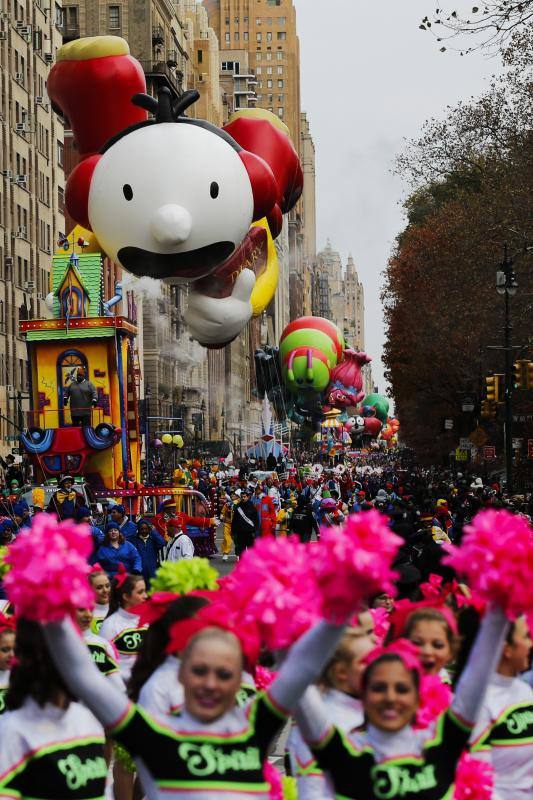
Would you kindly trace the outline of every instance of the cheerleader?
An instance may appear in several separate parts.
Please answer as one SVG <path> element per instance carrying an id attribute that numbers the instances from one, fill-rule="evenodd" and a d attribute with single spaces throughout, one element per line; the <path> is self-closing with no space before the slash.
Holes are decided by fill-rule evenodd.
<path id="1" fill-rule="evenodd" d="M 408 800 L 442 800 L 453 795 L 456 766 L 480 711 L 489 676 L 498 661 L 508 627 L 507 619 L 500 610 L 491 610 L 486 615 L 449 709 L 440 716 L 435 728 L 416 730 L 413 725 L 419 706 L 419 688 L 422 671 L 415 647 L 405 640 L 397 640 L 386 648 L 377 648 L 371 656 L 362 680 L 362 699 L 367 725 L 365 731 L 347 737 L 332 725 L 322 699 L 314 688 L 309 689 L 296 715 L 301 732 L 310 745 L 319 766 L 328 773 L 337 795 L 345 800 L 380 800 L 384 798 Z"/>
<path id="2" fill-rule="evenodd" d="M 473 751 L 480 754 L 483 759 L 489 757 L 494 768 L 495 796 L 498 800 L 530 800 L 533 796 L 533 689 L 518 676 L 529 667 L 533 641 L 526 620 L 522 617 L 514 622 L 509 631 L 496 672 L 491 677 L 481 713 L 473 735 Z"/>
<path id="3" fill-rule="evenodd" d="M 94 633 L 91 629 L 93 619 L 93 615 L 91 609 L 77 609 L 75 619 L 94 662 L 102 674 L 109 678 L 116 686 L 120 690 L 125 691 L 125 686 L 120 674 L 118 663 L 119 658 L 118 654 L 110 642 Z"/>
<path id="4" fill-rule="evenodd" d="M 92 663 L 69 622 L 46 624 L 45 633 L 58 666 L 74 693 L 94 711 L 113 737 L 129 750 L 136 760 L 139 772 L 148 800 L 164 800 L 173 791 L 190 800 L 247 800 L 267 800 L 270 789 L 263 776 L 263 765 L 272 743 L 286 722 L 290 711 L 307 686 L 316 678 L 342 635 L 345 628 L 322 621 L 300 639 L 291 649 L 277 676 L 266 691 L 258 693 L 245 710 L 236 705 L 236 696 L 241 684 L 243 651 L 235 634 L 210 624 L 189 639 L 182 654 L 179 676 L 184 688 L 184 708 L 180 716 L 167 718 L 167 727 L 157 723 L 151 715 L 130 702 L 104 679 Z M 173 627 L 170 646 L 183 639 L 184 621 Z"/>
<path id="5" fill-rule="evenodd" d="M 361 683 L 361 676 L 364 669 L 364 658 L 375 648 L 376 640 L 372 627 L 368 628 L 364 625 L 366 614 L 360 614 L 360 627 L 349 628 L 341 640 L 332 658 L 324 669 L 319 682 L 323 701 L 333 724 L 348 735 L 364 725 L 364 710 L 360 699 Z M 289 744 L 289 754 L 297 776 L 298 800 L 333 800 L 335 796 L 332 784 L 320 768 L 297 728 L 292 729 Z"/>
<path id="6" fill-rule="evenodd" d="M 95 598 L 95 605 L 93 609 L 93 625 L 97 633 L 98 633 L 104 620 L 108 615 L 109 611 L 109 604 L 111 589 L 110 579 L 99 563 L 95 563 L 89 575 L 89 582 L 94 592 Z"/>
<path id="7" fill-rule="evenodd" d="M 0 716 L 6 710 L 5 699 L 9 683 L 10 672 L 14 657 L 15 649 L 15 623 L 13 619 L 0 614 Z"/>
<path id="8" fill-rule="evenodd" d="M 458 630 L 456 620 L 450 608 L 444 607 L 438 609 L 429 607 L 416 609 L 408 618 L 404 634 L 419 650 L 421 664 L 425 674 L 430 675 L 439 675 L 444 682 L 451 683 L 450 675 L 446 668 L 455 658 L 458 648 Z"/>
<path id="9" fill-rule="evenodd" d="M 133 667 L 128 689 L 129 696 L 153 716 L 165 720 L 169 715 L 178 714 L 183 705 L 184 695 L 182 686 L 178 678 L 180 666 L 179 654 L 166 654 L 169 642 L 169 629 L 175 622 L 193 617 L 198 610 L 207 604 L 207 600 L 200 597 L 179 597 L 171 602 L 162 617 L 151 624 L 146 633 L 137 658 Z"/>
<path id="10" fill-rule="evenodd" d="M 20 619 L 17 624 L 15 653 L 16 662 L 11 671 L 9 690 L 6 697 L 7 710 L 0 719 L 0 798 L 26 800 L 55 800 L 69 798 L 80 800 L 103 800 L 108 769 L 104 754 L 104 731 L 91 712 L 82 704 L 74 701 L 51 659 L 39 624 Z M 77 634 L 73 632 L 91 666 L 90 659 Z"/>
<path id="11" fill-rule="evenodd" d="M 132 668 L 146 632 L 146 626 L 141 624 L 138 616 L 130 612 L 131 608 L 145 601 L 147 596 L 144 578 L 139 575 L 131 575 L 119 570 L 113 582 L 108 616 L 101 625 L 100 632 L 101 637 L 112 643 L 119 656 L 119 665 L 121 676 L 126 684 L 129 679 Z"/>

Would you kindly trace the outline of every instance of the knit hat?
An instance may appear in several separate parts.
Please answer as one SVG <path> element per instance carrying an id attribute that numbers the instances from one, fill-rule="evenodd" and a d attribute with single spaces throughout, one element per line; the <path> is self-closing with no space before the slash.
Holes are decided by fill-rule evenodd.
<path id="1" fill-rule="evenodd" d="M 89 508 L 85 506 L 81 506 L 76 509 L 75 513 L 75 517 L 77 521 L 81 520 L 85 517 L 89 517 L 91 516 L 91 512 Z"/>
<path id="2" fill-rule="evenodd" d="M 118 530 L 120 531 L 118 524 L 114 522 L 111 522 L 106 525 L 105 532 L 108 533 L 112 530 Z"/>
<path id="3" fill-rule="evenodd" d="M 115 511 L 116 511 L 122 515 L 125 515 L 125 507 L 122 505 L 119 504 L 115 505 L 110 508 L 110 512 Z"/>
<path id="4" fill-rule="evenodd" d="M 13 513 L 18 516 L 23 516 L 24 511 L 29 511 L 29 506 L 25 500 L 21 500 L 13 505 Z"/>

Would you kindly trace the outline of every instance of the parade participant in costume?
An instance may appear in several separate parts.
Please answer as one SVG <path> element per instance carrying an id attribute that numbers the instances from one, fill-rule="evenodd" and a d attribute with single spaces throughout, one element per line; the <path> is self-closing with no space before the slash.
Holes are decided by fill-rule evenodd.
<path id="1" fill-rule="evenodd" d="M 452 795 L 457 764 L 479 714 L 490 674 L 499 658 L 509 623 L 503 612 L 495 608 L 487 613 L 458 685 L 451 707 L 440 716 L 435 728 L 415 729 L 413 725 L 419 706 L 419 688 L 422 671 L 415 646 L 405 640 L 398 640 L 385 648 L 377 648 L 371 656 L 362 681 L 362 698 L 367 724 L 365 732 L 345 738 L 332 724 L 319 693 L 314 688 L 309 689 L 297 713 L 298 724 L 321 768 L 328 772 L 338 796 L 348 799 L 379 800 L 384 797 L 401 797 L 405 800 L 439 800 Z"/>
<path id="2" fill-rule="evenodd" d="M 64 405 L 66 406 L 70 403 L 72 423 L 75 426 L 91 426 L 91 418 L 92 408 L 96 406 L 98 401 L 98 395 L 95 387 L 93 383 L 87 379 L 85 368 L 80 366 L 77 370 L 75 382 L 73 379 L 64 389 L 63 392 Z"/>
<path id="3" fill-rule="evenodd" d="M 235 544 L 235 553 L 238 559 L 247 548 L 253 546 L 256 530 L 259 526 L 259 518 L 256 510 L 250 499 L 250 494 L 248 489 L 242 489 L 240 499 L 234 510 L 232 522 L 232 534 Z"/>
<path id="4" fill-rule="evenodd" d="M 99 546 L 103 544 L 104 540 L 104 533 L 99 527 L 93 524 L 91 512 L 89 508 L 84 506 L 81 506 L 76 509 L 75 516 L 76 521 L 80 524 L 86 524 L 90 526 L 94 547 L 94 552 L 95 554 Z"/>
<path id="5" fill-rule="evenodd" d="M 111 583 L 108 575 L 103 569 L 99 563 L 95 563 L 88 577 L 89 583 L 94 592 L 95 600 L 95 604 L 93 610 L 93 623 L 98 633 L 101 626 L 109 611 L 109 603 L 111 591 Z"/>
<path id="6" fill-rule="evenodd" d="M 91 712 L 82 704 L 74 701 L 51 659 L 41 629 L 37 623 L 18 619 L 15 654 L 16 662 L 12 669 L 6 701 L 8 711 L 0 718 L 0 797 L 24 800 L 55 800 L 72 797 L 78 800 L 103 800 L 108 769 L 104 754 L 104 731 Z M 91 659 L 74 632 L 86 658 Z"/>
<path id="7" fill-rule="evenodd" d="M 161 552 L 161 560 L 176 562 L 185 559 L 193 559 L 195 552 L 194 545 L 190 537 L 184 532 L 182 519 L 175 517 L 168 520 L 167 527 L 169 538 Z"/>
<path id="8" fill-rule="evenodd" d="M 76 509 L 83 505 L 83 499 L 81 495 L 73 489 L 74 479 L 69 475 L 64 475 L 58 480 L 59 488 L 53 495 L 46 509 L 49 513 L 54 513 L 61 520 L 75 517 Z"/>
<path id="9" fill-rule="evenodd" d="M 314 530 L 318 531 L 316 520 L 313 514 L 310 502 L 304 494 L 299 494 L 297 502 L 297 506 L 291 517 L 290 524 L 290 532 L 298 536 L 301 542 L 306 543 L 311 541 L 312 535 Z"/>
<path id="10" fill-rule="evenodd" d="M 23 499 L 13 504 L 13 516 L 18 529 L 29 527 L 31 527 L 31 512 L 28 503 Z"/>
<path id="11" fill-rule="evenodd" d="M 117 573 L 120 564 L 123 564 L 128 572 L 137 574 L 141 574 L 142 570 L 142 563 L 140 555 L 138 551 L 132 543 L 126 540 L 121 532 L 117 523 L 112 522 L 107 525 L 103 543 L 98 549 L 94 557 L 97 562 L 102 566 L 111 578 Z"/>
<path id="12" fill-rule="evenodd" d="M 139 575 L 131 575 L 120 569 L 113 581 L 110 601 L 109 614 L 102 624 L 99 632 L 102 637 L 112 643 L 119 655 L 119 667 L 123 680 L 127 682 L 146 631 L 146 626 L 141 624 L 138 616 L 129 610 L 146 599 L 146 588 L 144 578 Z"/>
<path id="13" fill-rule="evenodd" d="M 10 672 L 13 663 L 15 652 L 15 620 L 0 614 L 0 716 L 6 709 L 5 699 L 9 684 Z"/>
<path id="14" fill-rule="evenodd" d="M 352 733 L 364 724 L 364 710 L 360 699 L 361 685 L 361 677 L 365 666 L 364 659 L 374 648 L 376 644 L 372 622 L 369 614 L 359 614 L 359 627 L 350 627 L 341 640 L 333 656 L 325 668 L 319 681 L 322 697 L 331 719 L 336 728 L 348 734 Z M 292 763 L 296 766 L 298 789 L 298 800 L 327 800 L 335 797 L 332 785 L 319 767 L 296 727 L 291 734 L 289 748 Z"/>
<path id="15" fill-rule="evenodd" d="M 532 647 L 532 638 L 526 619 L 521 616 L 511 625 L 496 672 L 491 677 L 481 713 L 472 737 L 472 750 L 484 758 L 489 757 L 495 773 L 494 797 L 498 800 L 529 800 L 533 795 L 533 689 L 518 676 L 529 667 Z"/>
<path id="16" fill-rule="evenodd" d="M 15 537 L 15 524 L 10 517 L 0 517 L 0 546 L 7 546 L 14 541 Z"/>
<path id="17" fill-rule="evenodd" d="M 231 533 L 231 525 L 234 511 L 234 507 L 238 501 L 238 496 L 235 491 L 231 493 L 231 498 L 228 497 L 226 501 L 222 507 L 220 516 L 223 524 L 223 535 L 221 548 L 223 561 L 227 561 L 232 548 L 233 543 Z"/>
<path id="18" fill-rule="evenodd" d="M 76 609 L 75 621 L 83 634 L 83 638 L 88 648 L 92 658 L 101 673 L 110 679 L 118 689 L 125 691 L 125 686 L 120 674 L 118 663 L 119 658 L 118 654 L 110 642 L 96 634 L 91 629 L 93 618 L 91 609 Z"/>

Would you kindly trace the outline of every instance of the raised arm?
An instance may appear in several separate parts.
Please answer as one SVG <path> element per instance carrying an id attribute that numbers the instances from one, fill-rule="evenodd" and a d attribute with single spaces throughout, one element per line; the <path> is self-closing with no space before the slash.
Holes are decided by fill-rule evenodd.
<path id="1" fill-rule="evenodd" d="M 488 610 L 483 619 L 476 639 L 468 658 L 466 666 L 459 680 L 455 696 L 451 706 L 451 711 L 468 724 L 473 725 L 479 715 L 488 683 L 496 668 L 499 661 L 509 625 L 508 620 L 501 609 L 492 607 Z"/>
<path id="2" fill-rule="evenodd" d="M 87 648 L 70 621 L 65 619 L 61 622 L 44 625 L 43 629 L 51 657 L 70 691 L 88 707 L 104 727 L 111 727 L 116 725 L 127 712 L 131 705 L 126 695 L 115 687 L 98 669 L 94 663 Z"/>
<path id="3" fill-rule="evenodd" d="M 333 653 L 345 630 L 346 625 L 336 625 L 322 620 L 308 631 L 292 646 L 275 679 L 268 689 L 268 694 L 276 705 L 287 711 L 292 710 L 308 686 L 315 681 Z"/>

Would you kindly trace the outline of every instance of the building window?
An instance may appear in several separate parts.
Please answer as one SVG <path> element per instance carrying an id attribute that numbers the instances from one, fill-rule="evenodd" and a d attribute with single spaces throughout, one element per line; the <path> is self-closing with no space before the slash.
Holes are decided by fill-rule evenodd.
<path id="1" fill-rule="evenodd" d="M 256 53 L 256 61 L 261 61 L 262 59 L 262 53 L 258 52 L 260 53 Z"/>
<path id="2" fill-rule="evenodd" d="M 256 18 L 256 25 L 258 26 L 262 24 L 262 19 L 260 18 Z"/>
<path id="3" fill-rule="evenodd" d="M 79 11 L 78 6 L 70 6 L 66 8 L 66 26 L 68 30 L 74 30 L 78 28 L 78 15 Z"/>
<path id="4" fill-rule="evenodd" d="M 225 35 L 225 39 L 226 43 L 230 43 L 231 39 L 230 33 L 228 32 L 226 32 Z"/>
<path id="5" fill-rule="evenodd" d="M 277 39 L 278 41 L 282 40 L 286 40 L 287 36 L 286 37 L 286 32 L 282 31 L 278 32 L 277 33 Z"/>
<path id="6" fill-rule="evenodd" d="M 272 59 L 272 53 L 270 52 L 269 51 L 266 55 L 266 59 L 267 61 L 271 61 Z"/>
<path id="7" fill-rule="evenodd" d="M 267 0 L 267 5 L 272 6 L 280 6 L 281 4 L 281 0 Z"/>
<path id="8" fill-rule="evenodd" d="M 63 158 L 64 148 L 63 143 L 58 140 L 57 143 L 57 161 L 59 166 L 63 167 Z"/>
<path id="9" fill-rule="evenodd" d="M 278 88 L 284 88 L 284 81 L 282 80 L 278 80 Z"/>
<path id="10" fill-rule="evenodd" d="M 267 42 L 271 42 L 272 40 L 272 32 L 270 31 L 268 31 L 266 35 Z"/>
<path id="11" fill-rule="evenodd" d="M 239 41 L 239 32 L 237 31 L 235 31 L 234 37 L 235 41 Z"/>
<path id="12" fill-rule="evenodd" d="M 267 83 L 267 88 L 273 88 L 273 82 L 272 80 L 268 80 Z"/>
<path id="13" fill-rule="evenodd" d="M 119 5 L 109 5 L 108 9 L 109 29 L 121 29 L 121 9 Z"/>
<path id="14" fill-rule="evenodd" d="M 245 42 L 249 41 L 249 35 L 248 31 L 245 31 L 243 34 L 243 38 Z"/>
<path id="15" fill-rule="evenodd" d="M 277 73 L 278 75 L 282 75 L 283 73 L 283 67 L 279 66 L 277 68 Z"/>
<path id="16" fill-rule="evenodd" d="M 262 67 L 257 67 L 256 70 L 256 75 L 261 75 L 262 73 Z"/>
<path id="17" fill-rule="evenodd" d="M 277 52 L 277 60 L 284 60 L 285 56 L 285 54 L 282 50 L 281 52 Z"/>
<path id="18" fill-rule="evenodd" d="M 249 20 L 247 16 L 246 15 L 243 19 L 243 23 L 246 25 L 248 25 Z"/>
<path id="19" fill-rule="evenodd" d="M 64 190 L 62 187 L 58 187 L 57 192 L 58 211 L 63 214 L 65 209 L 64 200 Z"/>
<path id="20" fill-rule="evenodd" d="M 198 49 L 197 54 L 198 63 L 202 63 L 203 61 L 203 51 Z"/>
<path id="21" fill-rule="evenodd" d="M 235 26 L 239 26 L 239 17 L 235 17 L 234 20 L 234 22 Z"/>
<path id="22" fill-rule="evenodd" d="M 257 32 L 256 35 L 256 41 L 258 42 L 262 42 L 262 34 L 261 32 Z"/>

